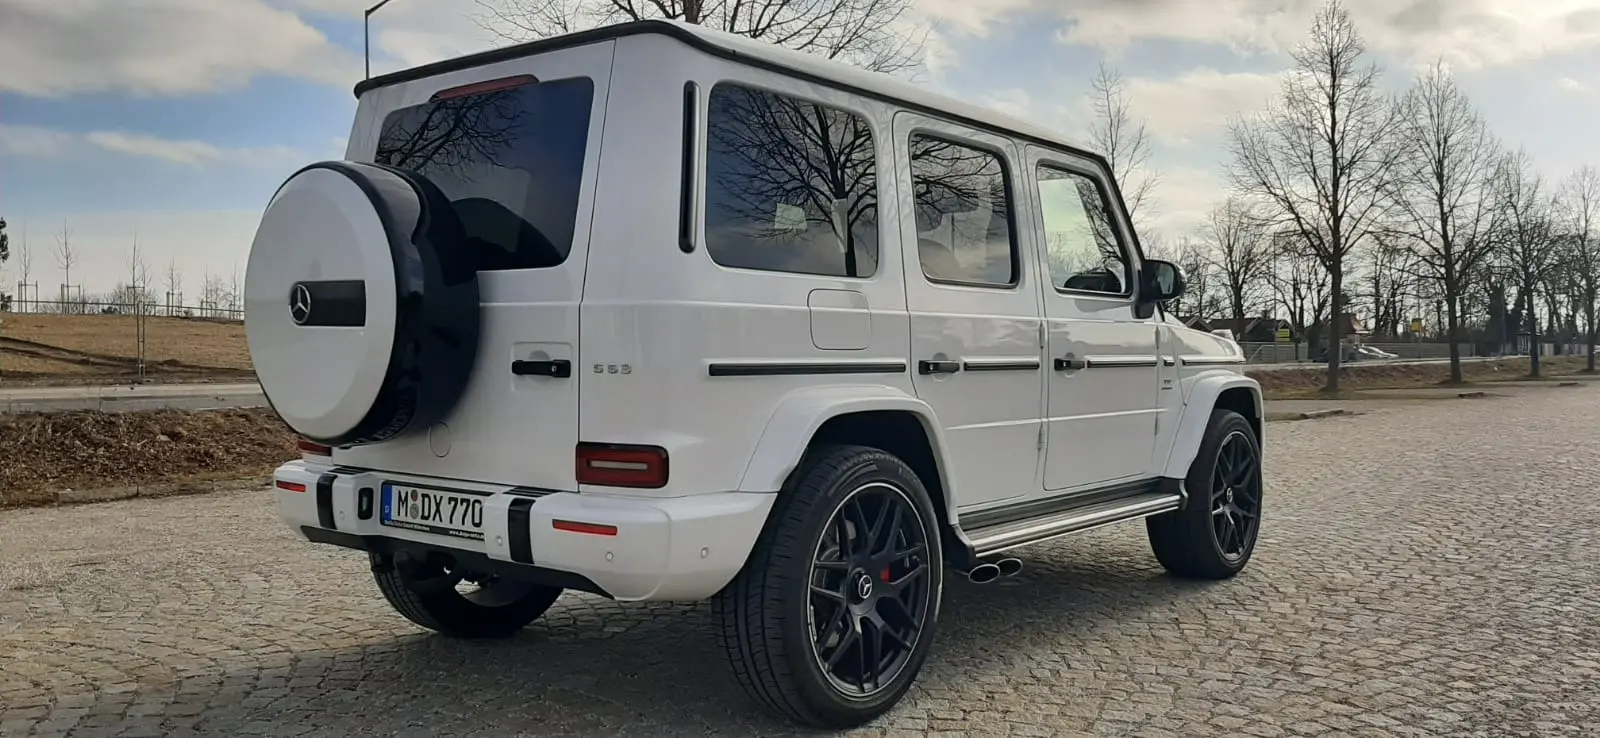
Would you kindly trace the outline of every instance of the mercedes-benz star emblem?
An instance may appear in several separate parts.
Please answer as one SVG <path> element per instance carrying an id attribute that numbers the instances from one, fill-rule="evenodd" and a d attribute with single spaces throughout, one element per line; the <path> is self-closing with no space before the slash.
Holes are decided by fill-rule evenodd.
<path id="1" fill-rule="evenodd" d="M 866 600 L 871 596 L 873 588 L 873 583 L 871 577 L 865 574 L 861 574 L 858 578 L 856 584 L 856 593 L 859 599 Z"/>
<path id="2" fill-rule="evenodd" d="M 311 315 L 312 297 L 309 288 L 303 284 L 296 284 L 291 293 L 289 306 L 292 320 L 298 325 L 304 325 L 309 319 Z"/>

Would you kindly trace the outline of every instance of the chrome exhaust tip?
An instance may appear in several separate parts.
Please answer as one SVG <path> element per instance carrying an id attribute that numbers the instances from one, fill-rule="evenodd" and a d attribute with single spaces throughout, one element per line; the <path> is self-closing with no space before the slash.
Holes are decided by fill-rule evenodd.
<path id="1" fill-rule="evenodd" d="M 1022 570 L 1023 566 L 1022 562 L 1016 558 L 1003 558 L 994 563 L 996 564 L 1002 577 L 1009 577 L 1014 576 Z"/>
<path id="2" fill-rule="evenodd" d="M 980 563 L 968 571 L 967 574 L 969 581 L 979 584 L 983 584 L 993 582 L 1001 576 L 1001 571 L 1000 567 L 992 563 Z"/>

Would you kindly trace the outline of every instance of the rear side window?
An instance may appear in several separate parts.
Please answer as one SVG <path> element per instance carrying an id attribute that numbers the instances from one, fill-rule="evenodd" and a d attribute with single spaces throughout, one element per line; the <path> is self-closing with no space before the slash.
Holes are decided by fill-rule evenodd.
<path id="1" fill-rule="evenodd" d="M 929 281 L 972 286 L 1005 287 L 1018 283 L 1018 268 L 1011 205 L 1004 162 L 996 154 L 927 135 L 913 135 L 910 141 L 914 208 L 918 238 L 918 254 L 922 270 Z"/>
<path id="2" fill-rule="evenodd" d="M 708 114 L 706 248 L 714 262 L 730 267 L 842 277 L 871 277 L 878 263 L 878 202 L 875 146 L 867 120 L 848 112 L 757 89 L 720 83 L 710 93 Z"/>
<path id="3" fill-rule="evenodd" d="M 436 100 L 392 112 L 384 121 L 374 161 L 420 173 L 448 195 L 466 230 L 480 270 L 506 270 L 544 268 L 563 264 L 572 248 L 593 100 L 593 82 L 586 78 L 571 78 Z"/>

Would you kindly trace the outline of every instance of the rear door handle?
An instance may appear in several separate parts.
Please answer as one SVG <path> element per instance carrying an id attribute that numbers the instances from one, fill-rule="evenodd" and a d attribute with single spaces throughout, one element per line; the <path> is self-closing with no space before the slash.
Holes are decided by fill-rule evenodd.
<path id="1" fill-rule="evenodd" d="M 959 361 L 947 360 L 921 360 L 918 365 L 918 372 L 923 375 L 942 374 L 952 374 L 961 371 L 962 366 Z"/>
<path id="2" fill-rule="evenodd" d="M 1054 369 L 1057 371 L 1072 371 L 1084 369 L 1088 367 L 1088 360 L 1078 358 L 1071 354 L 1054 360 Z"/>
<path id="3" fill-rule="evenodd" d="M 559 378 L 569 378 L 572 374 L 572 365 L 569 360 L 557 359 L 555 360 L 516 360 L 512 362 L 512 374 L 519 376 L 541 376 Z"/>

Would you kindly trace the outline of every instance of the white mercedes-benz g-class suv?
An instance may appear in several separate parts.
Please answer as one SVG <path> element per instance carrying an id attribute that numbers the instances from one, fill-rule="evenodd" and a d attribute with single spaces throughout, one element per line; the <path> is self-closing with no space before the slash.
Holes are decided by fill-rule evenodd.
<path id="1" fill-rule="evenodd" d="M 315 163 L 290 176 L 267 205 L 249 256 L 246 291 L 248 346 L 270 405 L 302 439 L 302 456 L 274 473 L 281 518 L 305 540 L 366 551 L 379 589 L 399 613 L 425 628 L 461 637 L 509 636 L 539 617 L 568 588 L 624 601 L 713 599 L 733 670 L 751 698 L 791 719 L 816 726 L 856 726 L 890 709 L 905 693 L 932 650 L 944 581 L 953 574 L 981 583 L 1018 573 L 1015 548 L 1115 522 L 1143 519 L 1157 560 L 1181 577 L 1230 578 L 1251 558 L 1261 517 L 1262 397 L 1235 342 L 1168 321 L 1161 307 L 1184 289 L 1174 265 L 1144 258 L 1104 159 L 1037 127 L 824 59 L 693 26 L 650 21 L 607 27 L 429 65 L 361 82 L 346 160 Z"/>

